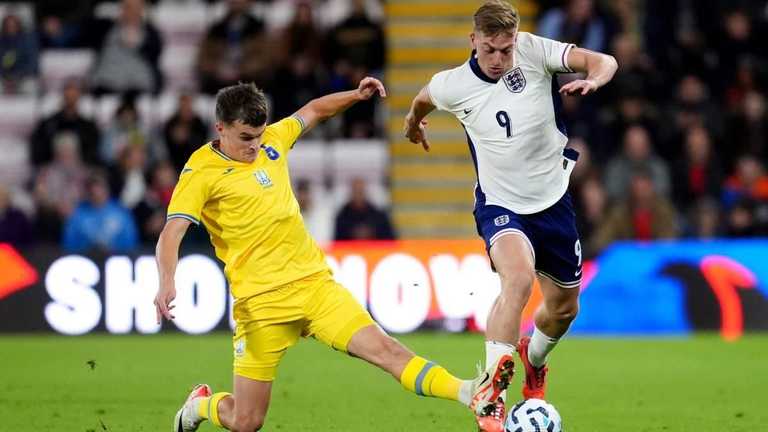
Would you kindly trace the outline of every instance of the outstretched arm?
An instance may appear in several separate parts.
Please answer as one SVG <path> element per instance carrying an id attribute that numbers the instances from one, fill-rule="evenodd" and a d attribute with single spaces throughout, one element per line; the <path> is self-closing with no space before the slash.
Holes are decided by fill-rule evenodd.
<path id="1" fill-rule="evenodd" d="M 405 118 L 404 131 L 405 135 L 411 142 L 416 144 L 420 143 L 425 150 L 429 152 L 429 146 L 426 135 L 426 128 L 427 122 L 423 119 L 436 108 L 432 103 L 429 93 L 428 86 L 424 86 L 419 92 L 412 102 L 410 110 Z"/>
<path id="2" fill-rule="evenodd" d="M 304 131 L 311 129 L 319 123 L 347 109 L 358 102 L 370 99 L 373 95 L 377 93 L 382 97 L 386 97 L 386 91 L 383 85 L 377 78 L 367 77 L 361 80 L 357 89 L 343 92 L 334 93 L 315 99 L 314 99 L 297 111 L 296 115 L 304 121 Z"/>
<path id="3" fill-rule="evenodd" d="M 172 218 L 167 221 L 160 235 L 156 248 L 156 259 L 158 267 L 159 279 L 159 289 L 154 302 L 157 313 L 157 322 L 160 323 L 163 317 L 168 320 L 175 319 L 171 312 L 174 306 L 169 304 L 174 300 L 176 294 L 174 277 L 178 258 L 178 251 L 182 240 L 188 227 L 191 222 L 182 218 Z"/>
<path id="4" fill-rule="evenodd" d="M 599 88 L 608 83 L 613 77 L 618 67 L 618 65 L 614 57 L 604 54 L 581 48 L 572 48 L 569 52 L 567 61 L 570 68 L 575 71 L 588 74 L 585 79 L 575 80 L 564 85 L 560 89 L 560 94 L 577 95 L 585 95 L 595 91 Z"/>

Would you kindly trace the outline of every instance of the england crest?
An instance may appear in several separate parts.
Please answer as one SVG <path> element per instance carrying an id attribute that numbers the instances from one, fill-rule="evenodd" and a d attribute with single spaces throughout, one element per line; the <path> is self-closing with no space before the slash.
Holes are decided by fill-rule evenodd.
<path id="1" fill-rule="evenodd" d="M 502 226 L 507 225 L 510 221 L 510 219 L 508 215 L 503 215 L 496 217 L 494 220 L 494 224 L 497 226 Z"/>
<path id="2" fill-rule="evenodd" d="M 520 67 L 516 67 L 511 71 L 503 76 L 504 83 L 510 92 L 517 93 L 521 93 L 524 89 L 526 85 L 526 80 Z"/>

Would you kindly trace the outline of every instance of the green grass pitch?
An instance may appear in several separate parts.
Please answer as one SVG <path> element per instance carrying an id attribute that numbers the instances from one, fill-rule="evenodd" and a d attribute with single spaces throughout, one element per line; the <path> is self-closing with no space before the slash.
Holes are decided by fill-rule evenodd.
<path id="1" fill-rule="evenodd" d="M 567 432 L 648 431 L 743 432 L 768 431 L 768 335 L 750 335 L 735 343 L 724 343 L 715 334 L 682 339 L 606 339 L 567 338 L 552 355 L 548 398 L 562 414 Z M 231 338 L 224 333 L 204 336 L 167 335 L 145 336 L 0 336 L 0 431 L 65 431 L 70 432 L 170 431 L 173 416 L 192 384 L 207 381 L 217 391 L 231 389 Z M 403 391 L 388 375 L 360 361 L 331 350 L 314 341 L 302 341 L 286 355 L 275 384 L 270 410 L 264 431 L 475 431 L 470 413 L 457 403 L 421 398 Z M 399 338 L 416 352 L 441 364 L 459 376 L 469 377 L 483 353 L 482 336 L 422 333 Z M 519 399 L 520 376 L 511 387 L 510 402 Z M 215 431 L 211 424 L 204 424 L 200 431 Z"/>

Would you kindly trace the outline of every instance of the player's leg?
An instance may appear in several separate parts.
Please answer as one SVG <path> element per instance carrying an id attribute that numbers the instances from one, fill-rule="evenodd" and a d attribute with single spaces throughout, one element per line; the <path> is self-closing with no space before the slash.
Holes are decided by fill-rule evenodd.
<path id="1" fill-rule="evenodd" d="M 468 391 L 461 392 L 461 387 L 465 382 L 451 375 L 443 368 L 423 358 L 416 356 L 399 342 L 385 333 L 373 320 L 370 315 L 355 299 L 348 290 L 333 280 L 330 274 L 325 274 L 308 280 L 307 291 L 313 294 L 307 305 L 307 334 L 336 349 L 367 361 L 383 369 L 403 384 L 406 389 L 423 396 L 431 396 L 469 403 Z"/>
<path id="2" fill-rule="evenodd" d="M 494 240 L 490 248 L 489 254 L 500 279 L 501 285 L 501 290 L 490 311 L 487 322 L 486 339 L 490 345 L 487 351 L 486 362 L 487 366 L 494 363 L 500 355 L 506 352 L 514 352 L 514 347 L 519 339 L 520 325 L 523 310 L 530 296 L 535 275 L 534 266 L 533 251 L 527 238 L 521 233 L 517 231 L 511 231 L 507 235 L 503 235 Z M 494 350 L 493 344 L 507 346 L 508 350 Z"/>
<path id="3" fill-rule="evenodd" d="M 581 249 L 575 225 L 575 219 L 569 194 L 565 194 L 560 201 L 545 211 L 529 220 L 530 227 L 542 241 L 537 252 L 537 268 L 543 300 L 535 312 L 534 321 L 535 326 L 532 337 L 523 337 L 518 346 L 522 363 L 525 367 L 526 377 L 523 392 L 524 398 L 545 398 L 547 368 L 546 364 L 547 356 L 567 331 L 578 312 L 578 300 L 582 269 Z"/>
<path id="4" fill-rule="evenodd" d="M 235 375 L 234 380 L 234 393 L 223 398 L 213 407 L 209 408 L 211 421 L 216 425 L 223 427 L 231 431 L 244 432 L 251 432 L 260 430 L 264 423 L 270 400 L 272 382 L 255 380 L 246 377 Z"/>
<path id="5" fill-rule="evenodd" d="M 296 343 L 304 326 L 302 309 L 295 300 L 299 295 L 291 285 L 273 291 L 237 301 L 234 307 L 234 315 L 236 326 L 233 338 L 234 364 L 233 394 L 223 392 L 200 398 L 196 401 L 194 415 L 195 428 L 189 429 L 180 429 L 185 432 L 194 431 L 202 420 L 208 419 L 215 425 L 229 430 L 250 432 L 258 430 L 262 427 L 268 410 L 272 385 L 280 360 L 288 348 Z"/>
<path id="6" fill-rule="evenodd" d="M 346 351 L 351 355 L 362 359 L 378 367 L 387 372 L 400 382 L 405 389 L 420 396 L 434 397 L 458 401 L 468 406 L 471 400 L 471 382 L 458 379 L 441 366 L 415 354 L 398 341 L 385 333 L 378 325 L 373 324 L 362 328 L 354 333 L 347 344 Z"/>

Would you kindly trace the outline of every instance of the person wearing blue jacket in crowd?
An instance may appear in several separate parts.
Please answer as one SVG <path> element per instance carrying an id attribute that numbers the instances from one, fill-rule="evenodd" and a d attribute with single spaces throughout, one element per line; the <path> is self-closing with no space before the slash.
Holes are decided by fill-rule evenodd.
<path id="1" fill-rule="evenodd" d="M 136 248 L 138 244 L 138 233 L 131 213 L 116 201 L 110 198 L 108 185 L 106 177 L 103 173 L 96 171 L 89 176 L 86 182 L 86 199 L 74 211 L 65 223 L 63 238 L 63 248 L 72 252 L 86 252 L 90 251 L 109 252 L 123 252 L 130 251 Z"/>

